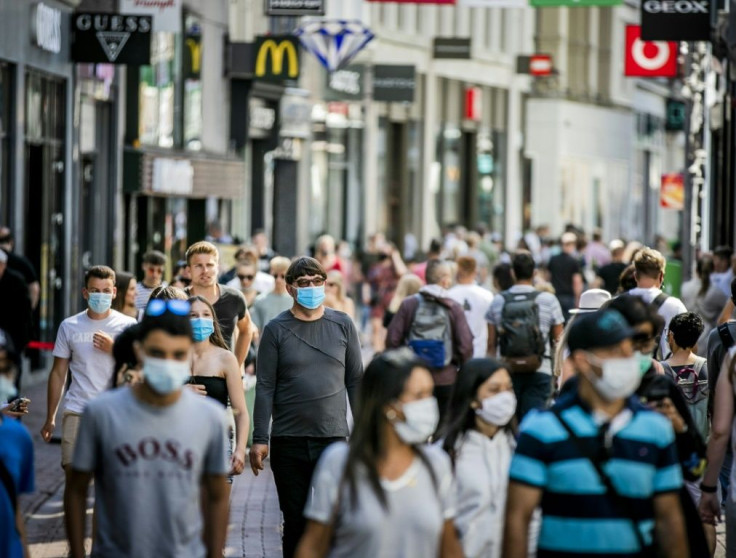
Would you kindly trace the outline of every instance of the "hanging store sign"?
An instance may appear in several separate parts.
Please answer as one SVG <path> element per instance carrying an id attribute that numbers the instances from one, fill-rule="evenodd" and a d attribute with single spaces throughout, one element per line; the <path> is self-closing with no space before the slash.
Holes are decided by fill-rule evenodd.
<path id="1" fill-rule="evenodd" d="M 360 65 L 355 65 L 326 74 L 325 100 L 330 101 L 352 100 L 359 101 L 363 99 L 365 94 L 364 83 L 365 68 Z"/>
<path id="2" fill-rule="evenodd" d="M 39 3 L 32 7 L 31 20 L 31 33 L 33 44 L 43 50 L 56 54 L 61 51 L 62 36 L 61 25 L 61 11 L 41 3 Z"/>
<path id="3" fill-rule="evenodd" d="M 431 4 L 452 5 L 456 5 L 456 0 L 366 0 L 369 2 L 392 3 L 400 3 L 423 4 Z"/>
<path id="4" fill-rule="evenodd" d="M 162 193 L 187 196 L 193 192 L 193 183 L 194 173 L 192 164 L 190 160 L 182 160 L 166 158 L 156 158 L 153 160 L 152 177 L 152 191 L 158 193 Z"/>
<path id="5" fill-rule="evenodd" d="M 152 17 L 148 16 L 102 13 L 79 13 L 72 16 L 72 58 L 74 62 L 138 65 L 146 65 L 150 63 Z"/>
<path id="6" fill-rule="evenodd" d="M 648 41 L 709 41 L 711 37 L 711 29 L 710 0 L 641 0 L 641 39 Z"/>
<path id="7" fill-rule="evenodd" d="M 685 196 L 684 175 L 681 173 L 669 173 L 662 175 L 661 179 L 660 198 L 660 206 L 665 209 L 671 209 L 680 211 L 684 209 Z"/>
<path id="8" fill-rule="evenodd" d="M 177 33 L 181 32 L 182 24 L 182 0 L 120 0 L 120 12 L 138 15 L 148 15 L 153 17 L 153 31 Z"/>
<path id="9" fill-rule="evenodd" d="M 268 81 L 282 81 L 298 79 L 300 74 L 299 47 L 299 42 L 296 37 L 288 35 L 280 36 L 258 36 L 256 39 L 254 73 L 256 79 Z"/>
<path id="10" fill-rule="evenodd" d="M 374 65 L 373 88 L 373 99 L 377 101 L 390 102 L 413 102 L 416 88 L 416 70 L 415 66 L 407 65 Z"/>
<path id="11" fill-rule="evenodd" d="M 433 43 L 433 58 L 438 59 L 471 59 L 471 42 L 470 38 L 445 38 L 435 37 Z"/>
<path id="12" fill-rule="evenodd" d="M 320 16 L 325 14 L 325 0 L 265 0 L 265 13 L 269 16 Z"/>
<path id="13" fill-rule="evenodd" d="M 654 41 L 645 41 L 641 39 L 639 25 L 627 25 L 626 31 L 625 76 L 634 77 L 677 77 L 678 69 L 677 59 L 678 51 L 678 46 L 676 42 Z"/>

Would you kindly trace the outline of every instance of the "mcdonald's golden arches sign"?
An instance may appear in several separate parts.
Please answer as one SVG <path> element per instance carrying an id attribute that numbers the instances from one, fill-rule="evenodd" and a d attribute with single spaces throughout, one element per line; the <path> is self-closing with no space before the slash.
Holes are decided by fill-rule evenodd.
<path id="1" fill-rule="evenodd" d="M 257 36 L 255 44 L 254 78 L 259 80 L 276 81 L 297 80 L 300 74 L 299 42 L 296 37 L 289 35 L 277 35 L 275 36 Z"/>

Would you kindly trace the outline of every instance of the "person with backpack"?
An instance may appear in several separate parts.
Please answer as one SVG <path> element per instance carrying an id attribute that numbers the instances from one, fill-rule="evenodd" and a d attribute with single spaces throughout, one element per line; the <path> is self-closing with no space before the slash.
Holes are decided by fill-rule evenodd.
<path id="1" fill-rule="evenodd" d="M 552 360 L 553 348 L 562 333 L 565 320 L 561 306 L 555 295 L 536 290 L 533 285 L 535 262 L 531 253 L 527 251 L 518 251 L 513 255 L 512 264 L 515 281 L 514 286 L 495 297 L 486 316 L 488 324 L 488 357 L 496 357 L 498 353 L 506 361 L 512 380 L 517 401 L 517 417 L 521 420 L 530 409 L 545 407 L 552 393 Z"/>
<path id="2" fill-rule="evenodd" d="M 459 368 L 463 364 L 473 356 L 473 335 L 470 329 L 462 307 L 448 296 L 447 290 L 452 284 L 452 269 L 446 261 L 438 260 L 430 260 L 427 265 L 426 272 L 427 285 L 420 289 L 419 293 L 404 300 L 390 324 L 387 332 L 386 345 L 388 349 L 409 346 L 425 362 L 432 373 L 435 386 L 434 394 L 438 401 L 441 419 L 443 418 Z"/>

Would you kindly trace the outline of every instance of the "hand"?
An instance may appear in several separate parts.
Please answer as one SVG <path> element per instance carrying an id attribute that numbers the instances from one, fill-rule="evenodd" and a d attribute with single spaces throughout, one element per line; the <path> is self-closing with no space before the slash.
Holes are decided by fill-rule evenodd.
<path id="1" fill-rule="evenodd" d="M 664 398 L 653 408 L 669 419 L 676 434 L 681 434 L 687 430 L 687 426 L 685 421 L 679 413 L 670 398 Z"/>
<path id="2" fill-rule="evenodd" d="M 702 492 L 699 507 L 699 511 L 701 519 L 704 523 L 715 525 L 721 518 L 721 507 L 716 493 L 708 493 Z"/>
<path id="3" fill-rule="evenodd" d="M 201 384 L 185 384 L 185 386 L 193 391 L 199 395 L 203 396 L 207 396 L 207 392 L 205 386 Z"/>
<path id="4" fill-rule="evenodd" d="M 19 399 L 15 400 L 2 409 L 2 413 L 10 417 L 19 418 L 28 413 L 28 406 L 30 402 L 30 399 L 24 398 Z"/>
<path id="5" fill-rule="evenodd" d="M 55 422 L 52 418 L 52 420 L 47 420 L 41 430 L 41 436 L 45 442 L 49 442 L 55 429 Z"/>
<path id="6" fill-rule="evenodd" d="M 240 475 L 243 471 L 245 467 L 245 449 L 236 449 L 231 458 L 231 466 L 230 475 Z"/>
<path id="7" fill-rule="evenodd" d="M 259 472 L 264 469 L 263 461 L 268 456 L 269 448 L 267 444 L 253 444 L 250 450 L 249 457 L 252 470 L 255 476 L 258 476 Z"/>
<path id="8" fill-rule="evenodd" d="M 103 331 L 99 331 L 94 334 L 93 339 L 93 346 L 97 349 L 108 354 L 112 354 L 112 352 L 114 341 L 112 337 Z"/>

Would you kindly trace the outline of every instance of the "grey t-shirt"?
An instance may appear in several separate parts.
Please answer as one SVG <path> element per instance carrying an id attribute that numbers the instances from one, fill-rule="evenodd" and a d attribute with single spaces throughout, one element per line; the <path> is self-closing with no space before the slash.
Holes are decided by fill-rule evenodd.
<path id="1" fill-rule="evenodd" d="M 75 470 L 95 473 L 95 507 L 97 530 L 92 553 L 92 558 L 154 557 L 159 558 L 204 557 L 206 553 L 202 540 L 203 523 L 200 506 L 200 485 L 204 475 L 225 475 L 227 471 L 226 456 L 226 421 L 224 409 L 217 403 L 185 389 L 178 401 L 168 407 L 152 407 L 136 398 L 130 388 L 120 388 L 101 395 L 87 405 L 80 424 L 72 466 Z"/>
<path id="2" fill-rule="evenodd" d="M 289 294 L 281 294 L 270 293 L 257 297 L 251 309 L 251 317 L 254 324 L 261 331 L 264 326 L 274 318 L 283 312 L 292 308 L 294 300 Z"/>
<path id="3" fill-rule="evenodd" d="M 357 390 L 363 373 L 361 350 L 356 328 L 351 318 L 345 313 L 325 308 L 323 317 L 315 321 L 302 321 L 293 316 L 290 311 L 283 312 L 265 326 L 258 350 L 256 396 L 254 412 L 254 443 L 268 444 L 269 438 L 269 420 L 273 417 L 271 436 L 344 437 L 348 435 L 346 391 L 352 407 L 355 406 Z"/>
<path id="4" fill-rule="evenodd" d="M 455 487 L 449 458 L 439 447 L 425 446 L 420 448 L 433 469 L 435 482 L 430 471 L 423 461 L 418 457 L 401 477 L 393 481 L 381 480 L 381 485 L 386 494 L 388 506 L 384 510 L 364 474 L 358 474 L 357 509 L 353 509 L 349 487 L 343 484 L 338 503 L 338 486 L 343 475 L 349 449 L 347 443 L 335 443 L 323 452 L 312 480 L 309 499 L 304 514 L 306 518 L 324 524 L 332 524 L 336 509 L 340 517 L 335 523 L 334 543 L 329 553 L 329 557 L 372 558 L 435 557 L 439 556 L 444 522 L 455 517 Z"/>

